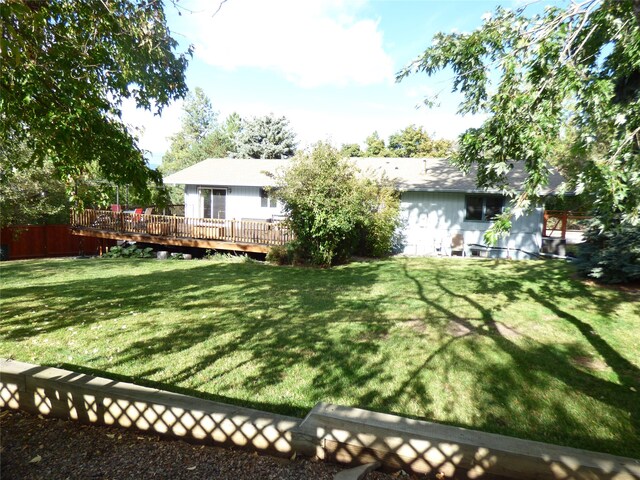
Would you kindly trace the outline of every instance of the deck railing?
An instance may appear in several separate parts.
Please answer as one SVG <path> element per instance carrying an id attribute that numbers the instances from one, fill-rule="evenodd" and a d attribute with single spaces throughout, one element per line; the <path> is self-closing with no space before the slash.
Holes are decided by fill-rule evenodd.
<path id="1" fill-rule="evenodd" d="M 565 239 L 567 231 L 582 232 L 586 229 L 588 222 L 592 217 L 584 213 L 580 212 L 553 210 L 545 210 L 543 217 L 543 236 L 558 236 Z"/>
<path id="2" fill-rule="evenodd" d="M 72 214 L 71 222 L 73 227 L 99 231 L 126 234 L 146 234 L 156 236 L 215 240 L 233 243 L 247 243 L 265 245 L 284 245 L 293 239 L 292 232 L 281 222 L 273 222 L 253 220 L 235 220 L 185 217 L 118 212 L 86 209 Z"/>

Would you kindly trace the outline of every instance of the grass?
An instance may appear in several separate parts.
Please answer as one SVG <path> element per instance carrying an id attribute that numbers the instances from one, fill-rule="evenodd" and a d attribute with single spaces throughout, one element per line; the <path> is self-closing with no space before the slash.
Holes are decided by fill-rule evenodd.
<path id="1" fill-rule="evenodd" d="M 0 263 L 1 280 L 0 357 L 78 370 L 275 412 L 302 417 L 320 400 L 520 437 L 640 458 L 640 305 L 637 293 L 603 288 L 573 279 L 571 267 L 559 262 L 518 262 L 482 260 L 400 258 L 376 262 L 359 262 L 329 270 L 284 267 L 223 261 L 85 260 L 49 260 Z"/>

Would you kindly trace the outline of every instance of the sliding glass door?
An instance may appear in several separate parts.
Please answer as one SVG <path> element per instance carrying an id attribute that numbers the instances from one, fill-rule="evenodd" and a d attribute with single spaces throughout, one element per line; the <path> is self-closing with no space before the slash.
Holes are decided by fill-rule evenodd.
<path id="1" fill-rule="evenodd" d="M 199 187 L 200 207 L 200 215 L 204 218 L 226 219 L 226 189 L 221 189 L 207 188 Z"/>

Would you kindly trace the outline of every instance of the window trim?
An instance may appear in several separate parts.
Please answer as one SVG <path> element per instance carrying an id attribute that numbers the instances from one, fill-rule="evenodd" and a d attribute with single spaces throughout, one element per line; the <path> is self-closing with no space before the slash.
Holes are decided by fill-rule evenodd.
<path id="1" fill-rule="evenodd" d="M 261 208 L 277 208 L 277 199 L 274 195 L 267 192 L 265 188 L 260 187 L 259 192 L 261 203 Z"/>
<path id="2" fill-rule="evenodd" d="M 225 187 L 211 186 L 201 185 L 197 187 L 199 218 L 226 219 L 226 214 L 227 204 L 226 200 L 229 193 L 229 189 Z M 224 195 L 225 199 L 224 201 L 225 205 L 224 212 L 224 217 L 205 217 L 201 193 L 202 190 L 211 190 L 212 192 L 215 190 L 220 191 L 224 191 Z M 210 209 L 213 215 L 213 193 L 210 199 Z"/>

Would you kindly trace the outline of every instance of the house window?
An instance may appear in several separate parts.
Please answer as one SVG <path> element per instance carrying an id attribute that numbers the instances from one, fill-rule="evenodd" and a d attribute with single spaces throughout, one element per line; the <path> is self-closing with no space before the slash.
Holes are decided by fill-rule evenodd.
<path id="1" fill-rule="evenodd" d="M 492 219 L 503 211 L 504 201 L 504 197 L 499 195 L 468 195 L 465 197 L 466 209 L 465 221 L 491 221 Z"/>
<path id="2" fill-rule="evenodd" d="M 272 194 L 269 194 L 265 189 L 262 188 L 260 189 L 261 207 L 268 207 L 273 208 L 277 207 L 277 201 L 276 197 Z"/>
<path id="3" fill-rule="evenodd" d="M 199 187 L 200 212 L 200 216 L 204 218 L 209 218 L 224 219 L 226 216 L 226 189 L 216 189 Z"/>

